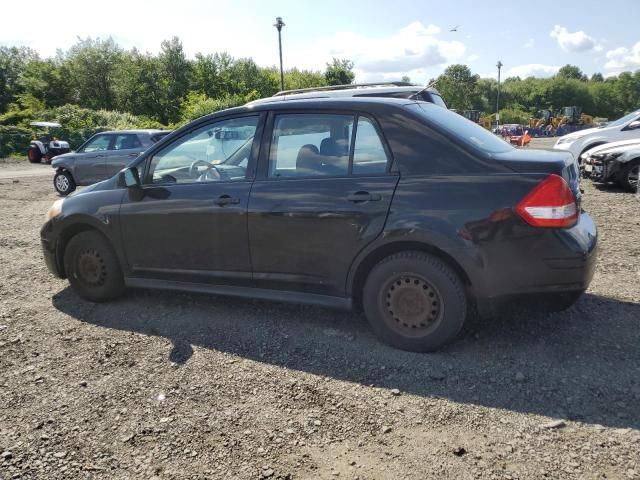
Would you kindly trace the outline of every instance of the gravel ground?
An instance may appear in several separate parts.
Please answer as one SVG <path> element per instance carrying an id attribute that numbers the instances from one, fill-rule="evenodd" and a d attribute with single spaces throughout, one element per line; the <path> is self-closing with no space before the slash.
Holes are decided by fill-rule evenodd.
<path id="1" fill-rule="evenodd" d="M 356 479 L 436 478 L 441 479 L 640 478 L 640 296 L 639 245 L 640 204 L 635 196 L 613 189 L 599 189 L 584 181 L 584 205 L 599 223 L 601 251 L 598 269 L 589 292 L 570 310 L 553 316 L 518 313 L 486 321 L 473 320 L 455 343 L 435 354 L 414 354 L 394 350 L 375 341 L 362 316 L 319 308 L 218 297 L 137 291 L 114 303 L 95 305 L 80 300 L 68 287 L 45 271 L 37 235 L 45 211 L 56 197 L 48 177 L 25 177 L 18 180 L 0 179 L 0 421 L 0 478 L 291 479 L 345 478 Z"/>

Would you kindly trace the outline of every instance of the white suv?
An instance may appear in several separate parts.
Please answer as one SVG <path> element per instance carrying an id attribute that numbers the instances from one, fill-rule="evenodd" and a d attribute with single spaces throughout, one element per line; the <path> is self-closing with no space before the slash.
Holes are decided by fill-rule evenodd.
<path id="1" fill-rule="evenodd" d="M 560 137 L 553 148 L 571 152 L 577 161 L 581 162 L 580 156 L 588 150 L 596 146 L 612 142 L 635 139 L 640 139 L 640 109 L 633 112 L 615 121 L 609 123 L 601 127 L 588 129 L 579 131 Z"/>

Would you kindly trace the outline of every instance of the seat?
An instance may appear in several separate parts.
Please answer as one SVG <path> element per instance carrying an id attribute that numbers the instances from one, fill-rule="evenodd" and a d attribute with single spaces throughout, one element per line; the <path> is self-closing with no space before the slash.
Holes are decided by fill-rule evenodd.
<path id="1" fill-rule="evenodd" d="M 325 156 L 340 156 L 344 154 L 341 153 L 337 143 L 333 138 L 327 137 L 322 140 L 320 145 L 320 149 L 319 154 Z"/>
<path id="2" fill-rule="evenodd" d="M 296 161 L 296 173 L 300 172 L 303 175 L 307 175 L 319 173 L 322 167 L 322 163 L 319 154 L 318 148 L 312 144 L 305 144 L 299 150 Z"/>

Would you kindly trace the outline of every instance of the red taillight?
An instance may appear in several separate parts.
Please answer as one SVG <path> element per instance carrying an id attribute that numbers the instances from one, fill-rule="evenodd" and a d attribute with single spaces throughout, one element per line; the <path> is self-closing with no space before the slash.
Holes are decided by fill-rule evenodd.
<path id="1" fill-rule="evenodd" d="M 578 210 L 575 197 L 566 181 L 561 177 L 555 174 L 551 174 L 526 195 L 515 208 L 516 212 L 529 224 L 536 227 L 553 227 L 560 228 L 573 226 L 578 216 Z"/>

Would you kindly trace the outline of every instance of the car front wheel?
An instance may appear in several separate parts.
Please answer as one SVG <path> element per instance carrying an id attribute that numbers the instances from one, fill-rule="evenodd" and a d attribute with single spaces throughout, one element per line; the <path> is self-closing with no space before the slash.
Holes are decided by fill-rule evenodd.
<path id="1" fill-rule="evenodd" d="M 69 172 L 65 171 L 59 171 L 55 174 L 53 182 L 55 190 L 61 195 L 64 196 L 68 195 L 76 189 L 76 185 L 74 180 L 72 176 Z"/>
<path id="2" fill-rule="evenodd" d="M 418 352 L 426 352 L 435 350 L 452 340 L 462 328 L 467 312 L 467 301 L 462 281 L 453 269 L 437 257 L 420 252 L 409 251 L 395 254 L 384 259 L 373 268 L 366 281 L 363 292 L 363 307 L 367 318 L 374 331 L 381 340 L 397 348 Z"/>
<path id="3" fill-rule="evenodd" d="M 619 181 L 620 186 L 630 191 L 634 192 L 638 191 L 638 181 L 640 170 L 640 161 L 636 160 L 631 162 L 622 170 L 620 174 Z"/>
<path id="4" fill-rule="evenodd" d="M 82 298 L 94 302 L 102 302 L 114 299 L 121 295 L 124 290 L 124 284 L 123 275 L 116 254 L 106 238 L 96 231 L 85 231 L 74 236 L 69 242 L 65 250 L 64 259 L 64 266 L 66 275 L 73 287 Z"/>

